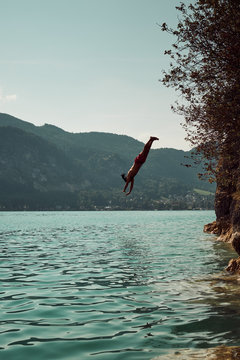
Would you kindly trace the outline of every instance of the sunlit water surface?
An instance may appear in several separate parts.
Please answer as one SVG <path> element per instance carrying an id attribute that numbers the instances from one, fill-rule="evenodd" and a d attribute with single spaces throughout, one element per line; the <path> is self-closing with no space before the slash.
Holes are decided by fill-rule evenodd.
<path id="1" fill-rule="evenodd" d="M 216 242 L 214 235 L 205 235 L 202 230 L 204 224 L 214 220 L 214 213 L 210 211 L 154 212 L 0 212 L 0 237 L 1 251 L 0 276 L 1 280 L 0 297 L 1 314 L 0 359 L 24 359 L 109 360 L 147 360 L 159 356 L 172 359 L 174 350 L 211 348 L 220 345 L 235 346 L 240 345 L 240 316 L 239 283 L 224 274 L 223 269 L 234 254 L 228 245 Z"/>

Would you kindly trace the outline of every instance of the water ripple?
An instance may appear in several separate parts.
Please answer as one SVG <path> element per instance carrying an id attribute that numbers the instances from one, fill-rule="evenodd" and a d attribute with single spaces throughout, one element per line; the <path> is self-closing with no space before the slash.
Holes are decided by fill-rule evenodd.
<path id="1" fill-rule="evenodd" d="M 21 358 L 33 358 L 37 360 L 44 358 L 73 360 L 93 358 L 97 360 L 110 359 L 147 360 L 162 354 L 167 354 L 174 348 L 197 348 L 212 347 L 222 344 L 239 345 L 240 332 L 239 328 L 240 312 L 238 282 L 220 273 L 224 258 L 232 257 L 231 250 L 224 244 L 215 243 L 213 237 L 202 234 L 202 225 L 211 221 L 212 212 L 143 212 L 81 213 L 0 213 L 0 242 L 2 250 L 0 257 L 0 287 L 1 327 L 0 350 L 4 359 Z"/>

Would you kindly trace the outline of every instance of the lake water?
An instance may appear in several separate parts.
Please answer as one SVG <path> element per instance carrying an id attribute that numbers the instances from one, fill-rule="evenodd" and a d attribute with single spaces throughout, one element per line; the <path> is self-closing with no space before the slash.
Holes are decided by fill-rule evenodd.
<path id="1" fill-rule="evenodd" d="M 9 360 L 44 359 L 91 360 L 149 360 L 159 356 L 168 358 L 173 350 L 210 348 L 220 345 L 234 346 L 240 345 L 240 309 L 238 283 L 236 279 L 231 281 L 222 271 L 231 257 L 236 257 L 228 245 L 216 242 L 214 236 L 202 233 L 203 225 L 214 220 L 214 211 L 179 211 L 125 212 L 0 212 L 0 239 L 1 249 L 0 276 L 1 280 L 0 297 L 1 316 L 0 321 L 0 359 Z"/>

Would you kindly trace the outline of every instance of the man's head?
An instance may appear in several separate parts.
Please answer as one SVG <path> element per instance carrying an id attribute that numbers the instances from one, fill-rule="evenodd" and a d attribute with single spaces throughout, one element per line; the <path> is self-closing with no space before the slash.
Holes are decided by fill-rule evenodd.
<path id="1" fill-rule="evenodd" d="M 121 174 L 122 179 L 126 182 L 127 180 L 125 174 L 123 174 L 125 173 Z"/>

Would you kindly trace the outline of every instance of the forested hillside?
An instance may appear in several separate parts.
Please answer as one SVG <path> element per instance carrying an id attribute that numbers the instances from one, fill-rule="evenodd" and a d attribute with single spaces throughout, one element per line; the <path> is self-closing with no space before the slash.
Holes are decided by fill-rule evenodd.
<path id="1" fill-rule="evenodd" d="M 183 151 L 172 149 L 151 149 L 148 160 L 137 176 L 133 193 L 128 198 L 122 193 L 123 183 L 120 174 L 126 172 L 131 165 L 135 156 L 142 150 L 143 143 L 124 135 L 94 132 L 88 133 L 70 133 L 54 126 L 46 124 L 39 127 L 6 114 L 0 114 L 0 210 L 20 210 L 24 209 L 41 210 L 64 209 L 68 210 L 109 209 L 134 209 L 211 208 L 213 204 L 213 196 L 208 195 L 208 191 L 214 192 L 214 186 L 199 180 L 197 176 L 199 169 L 193 168 L 187 168 L 181 165 L 189 154 Z M 199 189 L 207 191 L 202 193 Z"/>

